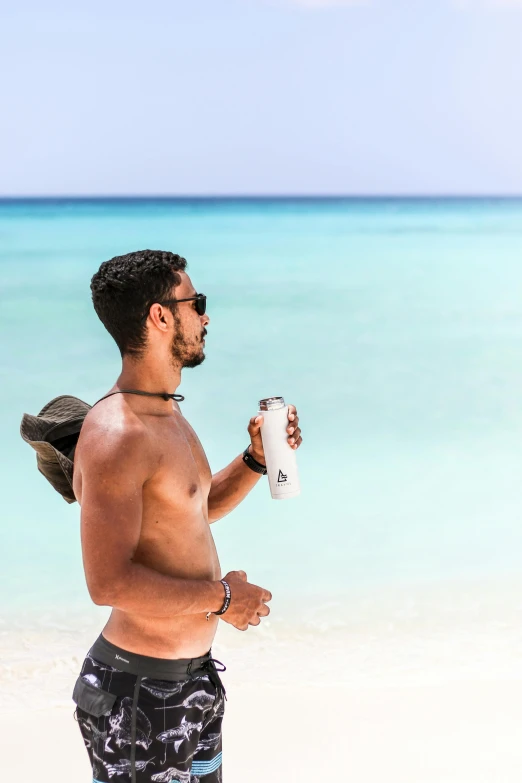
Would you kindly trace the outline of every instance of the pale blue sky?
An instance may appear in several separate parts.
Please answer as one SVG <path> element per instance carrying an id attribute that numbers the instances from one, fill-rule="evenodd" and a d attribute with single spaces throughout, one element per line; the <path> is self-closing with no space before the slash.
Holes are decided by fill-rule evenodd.
<path id="1" fill-rule="evenodd" d="M 19 2 L 16 10 L 0 10 L 1 48 L 0 195 L 85 194 L 441 194 L 522 193 L 522 3 L 515 0 L 375 0 L 347 3 L 318 0 L 147 0 L 111 0 Z"/>

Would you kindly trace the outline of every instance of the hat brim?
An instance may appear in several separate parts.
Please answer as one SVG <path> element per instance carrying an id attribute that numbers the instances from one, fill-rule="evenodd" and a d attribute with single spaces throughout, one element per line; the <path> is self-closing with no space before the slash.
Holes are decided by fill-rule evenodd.
<path id="1" fill-rule="evenodd" d="M 74 397 L 66 395 L 54 399 L 44 407 L 38 416 L 24 414 L 20 428 L 21 437 L 37 452 L 37 468 L 69 504 L 76 500 L 73 490 L 73 473 L 74 467 L 73 458 L 76 441 L 81 429 L 85 416 L 92 406 Z M 59 444 L 65 440 L 70 443 L 64 454 L 54 443 Z"/>

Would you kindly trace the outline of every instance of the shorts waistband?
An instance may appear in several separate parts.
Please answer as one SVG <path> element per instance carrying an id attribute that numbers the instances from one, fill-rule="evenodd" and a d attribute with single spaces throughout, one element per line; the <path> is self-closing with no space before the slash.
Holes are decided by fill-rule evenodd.
<path id="1" fill-rule="evenodd" d="M 179 681 L 189 680 L 193 676 L 199 676 L 209 673 L 209 670 L 215 670 L 211 657 L 211 651 L 200 657 L 189 659 L 166 659 L 147 656 L 128 651 L 111 643 L 101 633 L 90 649 L 88 654 L 100 661 L 128 673 L 151 678 Z"/>

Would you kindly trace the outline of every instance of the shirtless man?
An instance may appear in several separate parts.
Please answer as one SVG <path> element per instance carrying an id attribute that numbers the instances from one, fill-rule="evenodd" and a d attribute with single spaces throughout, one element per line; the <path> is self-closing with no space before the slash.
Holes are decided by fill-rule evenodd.
<path id="1" fill-rule="evenodd" d="M 240 455 L 213 477 L 202 446 L 175 399 L 183 368 L 202 364 L 208 322 L 205 297 L 197 294 L 186 271 L 186 260 L 172 253 L 148 250 L 117 257 L 103 263 L 91 282 L 94 308 L 122 353 L 122 372 L 108 395 L 94 405 L 86 416 L 74 457 L 74 493 L 81 507 L 81 539 L 84 568 L 89 595 L 97 605 L 113 607 L 109 619 L 86 656 L 74 688 L 75 714 L 92 764 L 94 783 L 114 783 L 113 776 L 131 783 L 216 783 L 222 780 L 221 725 L 224 709 L 224 691 L 210 650 L 220 618 L 243 631 L 269 614 L 270 591 L 248 582 L 244 571 L 232 571 L 222 579 L 210 525 L 233 510 L 257 483 L 263 472 L 262 417 L 253 417 L 248 425 L 250 458 Z M 295 406 L 289 406 L 288 443 L 297 449 L 302 441 Z"/>

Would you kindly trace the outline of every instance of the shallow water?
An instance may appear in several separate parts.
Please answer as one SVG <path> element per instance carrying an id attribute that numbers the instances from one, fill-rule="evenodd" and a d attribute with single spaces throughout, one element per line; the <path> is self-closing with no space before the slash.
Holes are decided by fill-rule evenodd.
<path id="1" fill-rule="evenodd" d="M 297 454 L 303 494 L 286 502 L 272 502 L 265 478 L 237 510 L 213 527 L 224 571 L 242 567 L 256 583 L 268 586 L 284 606 L 299 600 L 313 609 L 361 587 L 385 589 L 389 586 L 467 578 L 479 580 L 518 572 L 522 542 L 520 475 L 522 356 L 522 201 L 510 200 L 175 200 L 0 202 L 1 327 L 3 353 L 0 416 L 2 428 L 2 593 L 9 598 L 5 616 L 31 608 L 47 614 L 52 606 L 88 606 L 82 566 L 77 505 L 68 506 L 37 473 L 34 454 L 18 435 L 22 412 L 36 413 L 53 396 L 69 392 L 92 403 L 106 392 L 119 372 L 119 353 L 92 310 L 88 281 L 101 262 L 114 255 L 146 247 L 169 249 L 186 256 L 194 285 L 208 295 L 209 323 L 204 365 L 184 372 L 180 391 L 186 397 L 182 410 L 197 431 L 215 472 L 241 452 L 248 442 L 247 423 L 261 397 L 279 394 L 298 406 L 305 442 Z"/>

